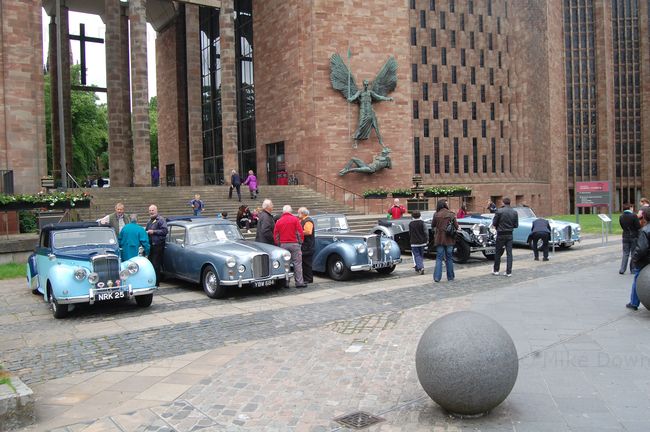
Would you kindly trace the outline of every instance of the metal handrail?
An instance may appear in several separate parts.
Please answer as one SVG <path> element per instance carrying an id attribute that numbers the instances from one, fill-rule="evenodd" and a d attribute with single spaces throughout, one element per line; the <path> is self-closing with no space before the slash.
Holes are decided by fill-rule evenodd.
<path id="1" fill-rule="evenodd" d="M 300 173 L 307 177 L 313 185 L 313 189 L 317 192 L 320 192 L 319 187 L 320 185 L 324 195 L 338 201 L 343 203 L 345 205 L 350 205 L 357 212 L 357 203 L 363 203 L 363 214 L 367 213 L 366 208 L 366 200 L 362 195 L 327 180 L 302 170 L 294 170 L 294 173 Z M 328 194 L 328 185 L 330 189 Z M 339 191 L 342 196 L 339 196 Z"/>
<path id="2" fill-rule="evenodd" d="M 69 188 L 77 189 L 81 189 L 81 187 L 76 180 L 70 173 L 66 171 L 67 179 L 67 185 L 65 185 Z M 73 185 L 75 187 L 73 187 L 69 185 Z"/>

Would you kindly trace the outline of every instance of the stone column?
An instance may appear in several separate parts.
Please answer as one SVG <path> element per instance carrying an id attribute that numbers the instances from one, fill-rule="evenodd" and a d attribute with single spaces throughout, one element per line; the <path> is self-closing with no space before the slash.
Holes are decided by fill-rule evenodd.
<path id="1" fill-rule="evenodd" d="M 222 0 L 222 6 L 220 14 L 221 60 L 221 72 L 222 84 L 221 88 L 222 104 L 222 126 L 224 161 L 224 175 L 228 181 L 230 170 L 235 169 L 239 172 L 237 122 L 236 68 L 235 60 L 235 33 L 233 15 L 234 9 L 233 0 Z M 246 173 L 240 172 L 240 175 L 245 176 Z"/>
<path id="2" fill-rule="evenodd" d="M 61 153 L 59 113 L 58 97 L 59 97 L 58 81 L 57 32 L 61 31 L 61 62 L 63 71 L 62 80 L 63 107 L 66 160 L 66 170 L 73 175 L 73 154 L 71 126 L 71 76 L 69 28 L 69 11 L 67 7 L 61 6 L 60 29 L 57 28 L 56 17 L 52 17 L 49 27 L 49 56 L 51 100 L 51 111 L 52 115 L 51 124 L 53 159 L 52 174 L 56 180 L 61 179 Z"/>
<path id="3" fill-rule="evenodd" d="M 150 139 L 149 110 L 147 64 L 146 0 L 129 0 L 130 35 L 131 61 L 131 76 L 132 116 L 131 120 L 133 144 L 133 185 L 138 186 L 149 186 L 151 182 Z"/>
<path id="4" fill-rule="evenodd" d="M 641 181 L 641 190 L 642 196 L 647 197 L 650 193 L 650 115 L 647 114 L 650 110 L 650 30 L 650 12 L 647 2 L 642 2 L 639 2 L 639 19 L 638 23 L 639 33 L 640 73 L 641 118 L 641 175 L 638 177 Z"/>
<path id="5" fill-rule="evenodd" d="M 186 50 L 186 63 L 187 119 L 188 125 L 187 150 L 188 160 L 186 164 L 181 163 L 180 168 L 183 173 L 188 172 L 190 185 L 204 185 L 203 155 L 201 89 L 201 68 L 199 32 L 199 6 L 187 4 L 185 8 Z"/>
<path id="6" fill-rule="evenodd" d="M 128 47 L 128 41 L 124 29 L 122 8 L 120 0 L 105 0 L 105 14 L 103 18 L 106 25 L 105 41 L 107 73 L 106 72 L 108 112 L 109 160 L 112 186 L 130 186 L 132 182 L 132 149 L 130 143 L 129 95 L 128 56 L 124 55 L 124 47 Z"/>

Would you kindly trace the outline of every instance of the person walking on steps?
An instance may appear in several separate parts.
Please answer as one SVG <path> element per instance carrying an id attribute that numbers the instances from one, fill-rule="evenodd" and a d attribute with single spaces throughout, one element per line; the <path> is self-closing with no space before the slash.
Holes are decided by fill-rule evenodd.
<path id="1" fill-rule="evenodd" d="M 249 170 L 248 172 L 248 176 L 242 184 L 247 185 L 249 189 L 251 199 L 256 199 L 257 195 L 258 186 L 257 183 L 257 179 L 255 175 L 254 174 L 253 170 Z"/>

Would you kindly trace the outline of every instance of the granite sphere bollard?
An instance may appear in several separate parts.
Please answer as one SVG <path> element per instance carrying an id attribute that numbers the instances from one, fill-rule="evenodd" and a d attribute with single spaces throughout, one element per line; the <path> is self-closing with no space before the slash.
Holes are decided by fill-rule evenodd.
<path id="1" fill-rule="evenodd" d="M 636 285 L 636 289 L 640 302 L 646 309 L 650 309 L 650 266 L 645 266 L 640 272 L 637 278 Z"/>
<path id="2" fill-rule="evenodd" d="M 431 324 L 424 332 L 419 342 L 416 353 L 416 369 L 419 381 L 432 400 L 450 413 L 460 416 L 474 416 L 483 415 L 500 404 L 511 392 L 518 375 L 518 358 L 515 346 L 510 336 L 501 325 L 491 318 L 479 313 L 468 311 L 460 311 L 443 316 Z"/>

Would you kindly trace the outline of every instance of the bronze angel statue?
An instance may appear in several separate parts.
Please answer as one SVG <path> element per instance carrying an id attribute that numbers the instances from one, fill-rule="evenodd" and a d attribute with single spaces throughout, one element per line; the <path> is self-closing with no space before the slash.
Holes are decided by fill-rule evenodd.
<path id="1" fill-rule="evenodd" d="M 389 57 L 371 84 L 368 80 L 363 80 L 363 89 L 358 88 L 350 71 L 339 54 L 333 54 L 330 59 L 330 77 L 333 88 L 340 91 L 350 104 L 358 100 L 360 107 L 358 127 L 354 135 L 355 142 L 368 139 L 372 128 L 374 129 L 380 144 L 384 147 L 376 115 L 372 107 L 373 101 L 392 101 L 393 98 L 386 96 L 396 88 L 397 80 L 397 63 L 393 56 Z"/>

